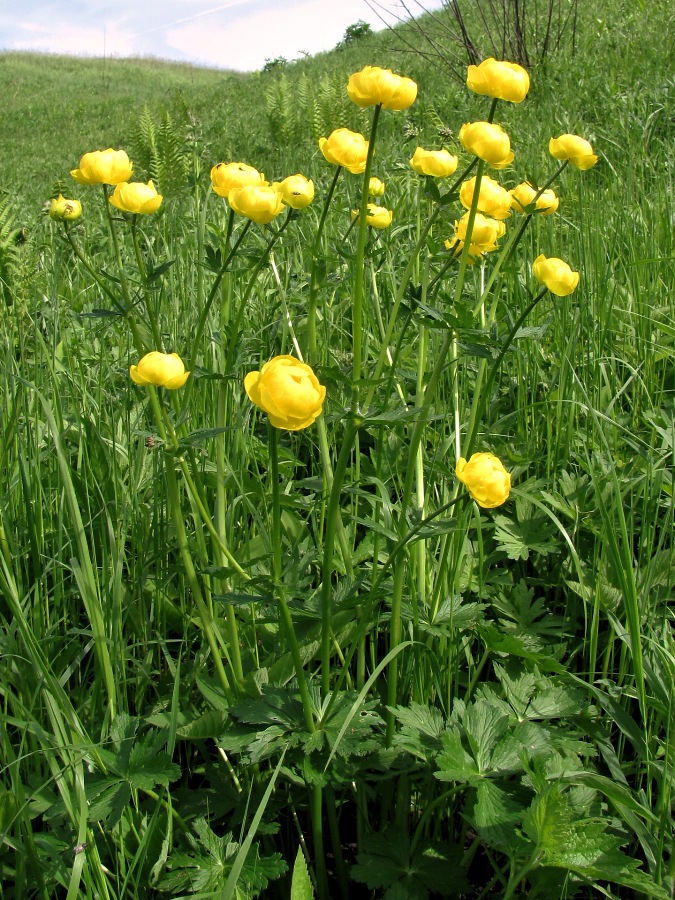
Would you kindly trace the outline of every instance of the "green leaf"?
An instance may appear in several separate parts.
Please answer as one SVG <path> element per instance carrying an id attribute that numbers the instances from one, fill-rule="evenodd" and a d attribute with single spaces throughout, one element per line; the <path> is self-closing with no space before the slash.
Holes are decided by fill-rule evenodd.
<path id="1" fill-rule="evenodd" d="M 620 849 L 625 839 L 607 830 L 607 820 L 598 818 L 579 818 L 563 793 L 560 785 L 554 784 L 546 793 L 537 795 L 523 818 L 523 832 L 532 840 L 539 855 L 540 865 L 563 868 L 581 875 L 592 883 L 606 881 L 626 887 L 648 896 L 666 899 L 670 895 L 644 872 L 639 869 L 640 861 L 624 854 Z"/>
<path id="2" fill-rule="evenodd" d="M 544 556 L 557 551 L 559 546 L 558 541 L 554 539 L 555 527 L 544 515 L 517 522 L 502 514 L 496 514 L 494 518 L 495 530 L 495 540 L 499 549 L 506 553 L 509 558 L 527 560 L 532 551 Z"/>
<path id="3" fill-rule="evenodd" d="M 432 843 L 422 844 L 411 852 L 408 833 L 393 826 L 384 832 L 365 835 L 363 843 L 363 851 L 358 854 L 357 863 L 350 869 L 353 880 L 366 884 L 371 890 L 384 889 L 386 898 L 406 898 L 410 900 L 427 900 L 430 892 L 446 897 L 458 896 L 468 888 L 460 865 L 460 853 L 457 847 Z"/>
<path id="4" fill-rule="evenodd" d="M 301 846 L 297 853 L 293 870 L 291 889 L 291 896 L 290 900 L 314 900 L 314 892 Z"/>
<path id="5" fill-rule="evenodd" d="M 443 750 L 436 760 L 440 770 L 435 773 L 435 777 L 442 781 L 478 784 L 481 777 L 479 769 L 471 755 L 464 749 L 460 732 L 456 727 L 441 734 Z"/>

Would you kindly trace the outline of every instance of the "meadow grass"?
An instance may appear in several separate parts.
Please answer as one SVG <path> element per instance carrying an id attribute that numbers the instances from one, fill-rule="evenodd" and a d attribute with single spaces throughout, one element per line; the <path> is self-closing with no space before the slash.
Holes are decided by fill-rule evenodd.
<path id="1" fill-rule="evenodd" d="M 499 255 L 524 219 L 513 211 L 499 250 L 467 269 L 444 245 L 463 210 L 451 186 L 472 160 L 455 137 L 463 122 L 486 119 L 491 103 L 452 80 L 449 72 L 378 34 L 332 54 L 248 76 L 136 62 L 69 61 L 5 53 L 0 62 L 16 89 L 2 112 L 3 198 L 0 219 L 4 399 L 0 438 L 0 878 L 6 898 L 249 897 L 673 897 L 673 468 L 674 454 L 673 49 L 665 39 L 673 16 L 667 4 L 608 3 L 581 12 L 575 56 L 567 48 L 532 73 L 532 90 L 523 105 L 498 104 L 494 117 L 510 133 L 517 158 L 504 172 L 484 171 L 510 188 L 527 178 L 542 186 L 558 166 L 548 153 L 548 137 L 571 130 L 591 140 L 600 162 L 585 173 L 569 165 L 553 185 L 562 202 L 554 216 L 532 216 L 511 258 Z M 352 211 L 364 207 L 363 176 L 336 170 L 317 150 L 318 138 L 343 125 L 370 134 L 373 109 L 360 110 L 345 97 L 347 76 L 367 64 L 389 66 L 419 82 L 419 98 L 409 110 L 380 114 L 371 172 L 387 183 L 382 205 L 393 210 L 393 224 L 382 232 L 353 224 Z M 239 160 L 255 165 L 273 179 L 300 172 L 314 180 L 316 196 L 310 207 L 261 227 L 233 214 L 208 181 L 212 164 Z M 280 353 L 305 358 L 327 390 L 322 416 L 302 431 L 275 430 L 244 392 L 243 377 Z M 142 179 L 153 176 L 165 200 L 152 216 L 111 215 L 100 185 L 77 186 L 68 174 L 84 152 L 126 146 Z M 496 453 L 512 475 L 511 497 L 496 509 L 481 509 L 454 475 L 458 449 Z M 177 391 L 133 385 L 128 371 L 148 349 L 179 353 L 192 374 Z M 530 265 L 539 254 L 562 257 L 581 275 L 570 297 L 538 296 Z M 456 176 L 422 179 L 408 165 L 415 147 L 442 145 L 460 156 Z M 83 200 L 83 219 L 65 226 L 49 219 L 40 206 L 60 191 Z"/>

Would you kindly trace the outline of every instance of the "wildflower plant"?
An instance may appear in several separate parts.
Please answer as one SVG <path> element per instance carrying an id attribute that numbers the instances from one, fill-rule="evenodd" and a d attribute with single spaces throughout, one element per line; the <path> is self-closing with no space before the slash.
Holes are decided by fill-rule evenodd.
<path id="1" fill-rule="evenodd" d="M 502 103 L 522 104 L 530 88 L 529 74 L 519 65 L 490 59 L 468 69 L 478 119 L 460 127 L 455 147 L 390 149 L 399 167 L 375 166 L 382 116 L 396 116 L 415 104 L 419 88 L 412 79 L 372 65 L 350 76 L 345 87 L 349 99 L 371 117 L 367 135 L 339 127 L 319 140 L 316 156 L 293 164 L 307 174 L 263 173 L 246 162 L 217 162 L 196 192 L 196 255 L 170 285 L 189 299 L 184 321 L 168 301 L 173 260 L 160 258 L 162 224 L 175 211 L 150 180 L 132 182 L 133 164 L 122 150 L 86 152 L 71 174 L 83 191 L 101 186 L 107 245 L 105 266 L 91 257 L 85 241 L 90 201 L 52 199 L 48 212 L 129 342 L 121 386 L 153 453 L 156 515 L 170 521 L 168 553 L 181 595 L 169 631 L 180 647 L 174 659 L 163 632 L 154 636 L 175 684 L 171 698 L 137 721 L 124 708 L 113 652 L 115 633 L 95 590 L 86 595 L 96 664 L 103 674 L 111 749 L 87 756 L 90 816 L 112 833 L 143 790 L 170 825 L 152 877 L 164 892 L 208 890 L 223 896 L 258 895 L 289 863 L 268 850 L 285 815 L 297 830 L 308 865 L 295 863 L 305 896 L 349 897 L 349 877 L 389 896 L 461 896 L 479 847 L 491 862 L 502 897 L 511 898 L 529 885 L 541 895 L 558 868 L 578 884 L 607 879 L 640 890 L 648 878 L 622 851 L 618 828 L 600 837 L 597 816 L 577 817 L 584 790 L 597 791 L 624 810 L 624 821 L 648 842 L 625 787 L 585 768 L 574 708 L 579 685 L 553 681 L 565 669 L 553 646 L 522 637 L 521 620 L 538 618 L 529 584 L 513 575 L 518 555 L 572 541 L 531 482 L 499 412 L 511 385 L 503 375 L 509 361 L 537 329 L 528 320 L 543 302 L 558 310 L 586 292 L 583 274 L 555 255 L 555 212 L 566 205 L 551 186 L 569 164 L 583 172 L 598 161 L 589 142 L 572 134 L 553 139 L 540 157 L 561 162 L 537 187 L 519 167 L 519 148 L 496 120 Z M 194 778 L 212 778 L 232 824 L 220 837 L 205 818 L 170 805 L 162 791 L 181 776 L 172 760 L 178 738 L 208 745 Z M 249 831 L 236 845 L 231 836 L 246 815 L 243 800 L 256 794 L 258 806 Z M 529 259 L 526 231 L 546 217 L 535 259 Z M 131 840 L 142 820 L 132 808 L 119 839 Z M 189 664 L 195 683 L 185 692 L 175 671 Z M 188 714 L 189 695 L 198 696 L 199 714 Z M 96 840 L 85 814 L 81 837 Z M 264 817 L 265 841 L 251 845 Z M 602 744 L 610 768 L 615 761 L 607 739 Z M 505 273 L 516 272 L 511 293 L 505 288 Z M 645 696 L 638 686 L 634 699 L 644 712 Z M 636 621 L 626 631 L 637 647 Z M 355 843 L 350 871 L 344 852 Z"/>

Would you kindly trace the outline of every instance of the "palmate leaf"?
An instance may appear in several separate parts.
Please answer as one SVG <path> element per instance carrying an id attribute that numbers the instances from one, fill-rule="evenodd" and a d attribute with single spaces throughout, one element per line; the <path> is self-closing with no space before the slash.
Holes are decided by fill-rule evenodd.
<path id="1" fill-rule="evenodd" d="M 192 853 L 176 852 L 170 855 L 167 862 L 169 871 L 159 883 L 158 889 L 176 896 L 181 893 L 212 893 L 222 896 L 228 877 L 233 867 L 240 845 L 232 840 L 232 832 L 220 837 L 212 831 L 204 818 L 195 820 L 194 828 L 199 840 L 189 835 Z M 268 857 L 259 857 L 257 843 L 251 847 L 239 875 L 238 884 L 245 892 L 243 896 L 256 897 L 267 888 L 269 881 L 278 878 L 286 871 L 287 867 L 279 854 L 275 853 Z"/>
<path id="2" fill-rule="evenodd" d="M 538 865 L 567 869 L 594 883 L 603 881 L 624 886 L 641 894 L 666 900 L 669 894 L 640 869 L 640 861 L 626 855 L 620 849 L 625 840 L 607 830 L 607 821 L 599 818 L 579 818 L 559 784 L 554 784 L 544 793 L 537 795 L 523 818 L 523 833 L 531 840 L 538 855 Z"/>
<path id="3" fill-rule="evenodd" d="M 107 774 L 93 773 L 86 776 L 85 787 L 89 804 L 89 818 L 93 821 L 103 821 L 106 829 L 111 829 L 117 824 L 131 800 L 132 790 L 151 790 L 159 785 L 166 786 L 180 777 L 182 769 L 171 761 L 169 754 L 159 748 L 166 745 L 167 729 L 149 729 L 140 739 L 136 734 L 140 721 L 126 714 L 119 714 L 112 723 L 110 732 L 113 749 L 100 750 L 100 756 L 107 769 Z"/>
<path id="4" fill-rule="evenodd" d="M 516 560 L 520 559 L 525 560 L 529 559 L 530 552 L 534 552 L 544 555 L 555 552 L 559 549 L 559 543 L 555 538 L 556 532 L 554 526 L 547 517 L 542 516 L 516 521 L 502 514 L 498 514 L 494 516 L 495 532 L 495 540 L 499 549 L 506 553 L 509 558 Z"/>
<path id="5" fill-rule="evenodd" d="M 350 869 L 353 880 L 366 884 L 370 890 L 383 889 L 386 900 L 427 900 L 430 892 L 445 897 L 456 896 L 464 892 L 467 886 L 460 864 L 461 855 L 458 847 L 429 844 L 420 846 L 411 852 L 408 833 L 393 827 L 384 832 L 366 835 L 363 842 L 363 851 L 358 854 L 357 863 Z"/>
<path id="6" fill-rule="evenodd" d="M 394 714 L 402 727 L 395 735 L 394 744 L 414 756 L 430 762 L 442 750 L 441 737 L 445 727 L 444 721 L 440 712 L 433 707 L 421 705 L 411 701 L 409 707 L 389 707 L 390 711 Z"/>

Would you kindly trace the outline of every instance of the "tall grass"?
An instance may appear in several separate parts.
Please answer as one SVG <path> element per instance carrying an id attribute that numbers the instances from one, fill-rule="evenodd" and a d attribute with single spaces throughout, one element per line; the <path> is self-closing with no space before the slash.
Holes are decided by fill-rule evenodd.
<path id="1" fill-rule="evenodd" d="M 4 234 L 11 302 L 3 306 L 0 531 L 0 875 L 6 897 L 274 896 L 475 897 L 672 896 L 673 635 L 674 285 L 671 92 L 668 79 L 667 4 L 628 9 L 610 3 L 580 20 L 577 56 L 549 59 L 525 104 L 496 113 L 513 138 L 517 161 L 498 177 L 510 187 L 527 177 L 541 184 L 554 167 L 546 151 L 549 135 L 572 129 L 590 138 L 602 159 L 586 174 L 567 168 L 555 186 L 562 203 L 555 217 L 534 217 L 481 315 L 478 302 L 495 260 L 469 268 L 461 291 L 455 263 L 435 282 L 451 256 L 443 246 L 462 210 L 455 198 L 444 205 L 407 165 L 416 143 L 464 152 L 446 130 L 487 115 L 487 101 L 456 88 L 418 58 L 391 54 L 384 37 L 297 65 L 248 79 L 190 70 L 200 90 L 162 110 L 116 100 L 110 73 L 108 131 L 96 130 L 87 115 L 67 120 L 73 155 L 36 176 L 17 149 L 3 174 L 18 226 Z M 341 172 L 318 240 L 317 227 L 335 172 L 316 150 L 316 118 L 334 81 L 366 64 L 387 64 L 420 80 L 420 98 L 407 113 L 381 115 L 373 170 L 387 185 L 383 203 L 394 211 L 393 227 L 360 240 L 350 212 L 360 206 L 361 179 Z M 132 303 L 127 307 L 99 191 L 68 183 L 80 153 L 127 139 L 166 194 L 160 214 L 138 221 L 140 272 L 128 222 L 114 222 Z M 233 158 L 256 164 L 274 179 L 300 170 L 316 182 L 316 201 L 286 226 L 249 227 L 221 282 L 218 272 L 244 225 L 209 188 L 209 166 Z M 311 292 L 318 297 L 314 367 L 328 394 L 322 419 L 302 432 L 273 431 L 243 392 L 243 376 L 277 354 L 308 355 Z M 500 455 L 515 487 L 507 505 L 484 511 L 462 495 L 454 473 L 458 432 L 465 450 L 474 396 L 488 384 L 473 447 Z M 539 253 L 568 259 L 582 277 L 572 297 L 543 299 L 505 350 L 505 341 L 534 294 L 530 263 Z M 188 384 L 176 393 L 140 389 L 128 378 L 141 346 L 195 358 Z M 82 198 L 86 214 L 68 231 L 99 273 L 100 285 L 78 261 L 62 227 L 36 212 L 55 184 Z M 280 132 L 264 94 L 292 90 L 304 77 L 304 99 Z M 363 279 L 362 370 L 354 376 L 354 267 Z M 226 77 L 232 118 L 217 136 L 211 115 Z M 337 126 L 369 129 L 370 113 L 335 105 Z M 432 394 L 433 371 L 445 345 L 452 349 Z M 77 63 L 70 77 L 90 82 L 92 64 Z M 290 875 L 300 848 L 310 876 Z M 25 215 L 28 242 L 15 242 Z"/>

